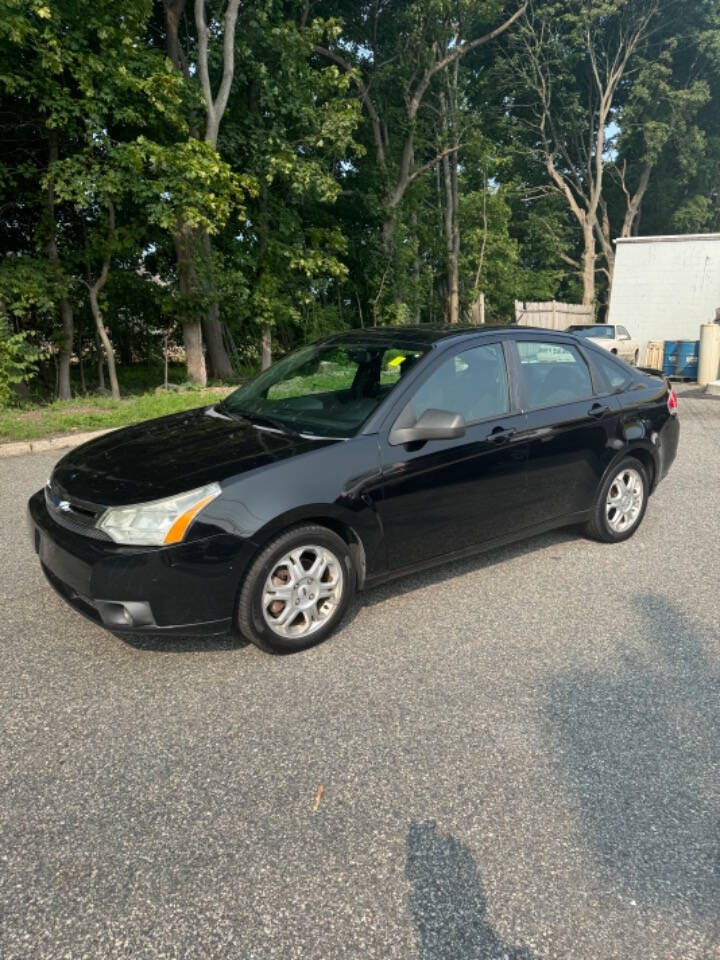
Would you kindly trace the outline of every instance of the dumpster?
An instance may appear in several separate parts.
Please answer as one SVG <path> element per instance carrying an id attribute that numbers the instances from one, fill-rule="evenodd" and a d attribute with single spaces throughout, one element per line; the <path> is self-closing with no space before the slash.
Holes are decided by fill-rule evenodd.
<path id="1" fill-rule="evenodd" d="M 676 375 L 676 369 L 678 361 L 678 349 L 680 342 L 666 340 L 664 345 L 663 364 L 662 370 L 665 375 L 671 377 Z"/>
<path id="2" fill-rule="evenodd" d="M 677 362 L 675 376 L 686 379 L 697 380 L 698 370 L 699 341 L 681 341 L 677 343 Z"/>

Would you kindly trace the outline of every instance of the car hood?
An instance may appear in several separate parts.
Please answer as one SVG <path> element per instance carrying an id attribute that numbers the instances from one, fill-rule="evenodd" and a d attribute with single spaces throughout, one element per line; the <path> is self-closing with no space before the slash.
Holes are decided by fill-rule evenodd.
<path id="1" fill-rule="evenodd" d="M 53 483 L 69 496 L 96 504 L 112 506 L 158 499 L 251 471 L 338 441 L 300 437 L 269 430 L 229 416 L 216 407 L 210 406 L 167 416 L 108 433 L 71 451 L 57 465 L 53 473 Z"/>

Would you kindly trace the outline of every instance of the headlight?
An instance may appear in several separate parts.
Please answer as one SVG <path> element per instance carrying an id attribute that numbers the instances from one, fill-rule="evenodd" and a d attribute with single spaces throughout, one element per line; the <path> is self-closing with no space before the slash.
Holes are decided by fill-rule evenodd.
<path id="1" fill-rule="evenodd" d="M 177 543 L 182 540 L 190 524 L 200 511 L 221 493 L 219 484 L 213 483 L 197 489 L 165 499 L 126 506 L 107 508 L 96 525 L 105 532 L 117 543 L 133 545 L 163 545 Z"/>

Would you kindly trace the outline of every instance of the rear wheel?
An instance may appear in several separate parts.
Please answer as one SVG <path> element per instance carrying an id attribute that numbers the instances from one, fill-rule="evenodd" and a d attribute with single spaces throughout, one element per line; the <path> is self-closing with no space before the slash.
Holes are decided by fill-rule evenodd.
<path id="1" fill-rule="evenodd" d="M 646 509 L 649 490 L 649 482 L 646 469 L 638 460 L 632 457 L 627 457 L 609 473 L 599 490 L 592 516 L 586 527 L 587 534 L 594 539 L 604 542 L 620 542 L 629 538 L 638 528 L 642 520 Z"/>
<path id="2" fill-rule="evenodd" d="M 639 351 L 636 351 L 634 355 L 633 361 L 632 365 L 636 367 L 638 366 L 639 362 Z"/>
<path id="3" fill-rule="evenodd" d="M 238 605 L 238 626 L 242 634 L 262 648 L 276 652 L 292 652 L 302 650 L 321 642 L 336 628 L 345 612 L 355 591 L 356 577 L 348 546 L 336 533 L 318 525 L 306 525 L 289 530 L 272 541 L 252 565 L 241 590 Z"/>

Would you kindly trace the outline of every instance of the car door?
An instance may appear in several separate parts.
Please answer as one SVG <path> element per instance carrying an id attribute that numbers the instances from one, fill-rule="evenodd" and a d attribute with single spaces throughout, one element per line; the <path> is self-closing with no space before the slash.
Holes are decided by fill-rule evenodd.
<path id="1" fill-rule="evenodd" d="M 611 441 L 618 429 L 618 402 L 613 396 L 601 396 L 594 383 L 590 368 L 579 346 L 569 342 L 534 337 L 515 341 L 519 385 L 529 433 L 526 516 L 533 526 L 591 509 L 598 485 L 612 452 Z"/>
<path id="2" fill-rule="evenodd" d="M 389 570 L 398 569 L 471 549 L 477 545 L 513 532 L 523 525 L 521 513 L 524 504 L 527 446 L 523 439 L 526 420 L 517 405 L 508 372 L 506 351 L 501 341 L 483 342 L 472 347 L 445 352 L 407 397 L 403 397 L 380 436 L 382 472 L 382 496 L 377 504 L 384 530 Z M 461 414 L 466 422 L 465 435 L 453 439 L 404 444 L 391 443 L 392 425 L 406 412 L 409 403 L 416 419 L 427 409 L 439 409 Z"/>

